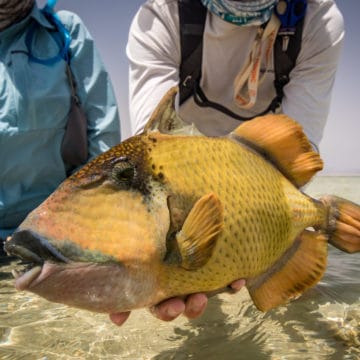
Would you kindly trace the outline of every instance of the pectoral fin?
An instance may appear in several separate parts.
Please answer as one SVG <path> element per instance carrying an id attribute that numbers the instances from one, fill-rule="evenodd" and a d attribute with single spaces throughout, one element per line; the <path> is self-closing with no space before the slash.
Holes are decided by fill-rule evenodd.
<path id="1" fill-rule="evenodd" d="M 211 256 L 218 237 L 223 227 L 223 210 L 222 205 L 219 199 L 213 192 L 204 196 L 197 201 L 191 210 L 186 219 L 181 230 L 176 235 L 176 239 L 181 260 L 180 266 L 188 270 L 195 270 L 205 265 Z"/>

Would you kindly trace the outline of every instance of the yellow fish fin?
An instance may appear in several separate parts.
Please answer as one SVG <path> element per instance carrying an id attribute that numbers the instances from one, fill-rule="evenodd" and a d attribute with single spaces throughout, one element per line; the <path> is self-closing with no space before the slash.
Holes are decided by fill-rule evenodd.
<path id="1" fill-rule="evenodd" d="M 329 243 L 341 250 L 350 253 L 360 252 L 360 206 L 345 199 L 334 196 L 326 196 L 321 199 L 322 202 L 328 209 L 329 216 L 327 218 L 327 222 L 325 225 L 324 231 L 329 234 Z"/>
<path id="2" fill-rule="evenodd" d="M 200 198 L 195 204 L 188 215 L 181 230 L 176 235 L 177 244 L 181 257 L 181 261 L 180 266 L 188 270 L 195 270 L 205 265 L 211 256 L 218 237 L 223 227 L 223 210 L 222 205 L 219 199 L 213 192 Z"/>
<path id="3" fill-rule="evenodd" d="M 196 128 L 194 124 L 188 124 L 183 121 L 177 113 L 175 107 L 175 101 L 177 94 L 179 90 L 178 87 L 172 87 L 163 97 L 153 112 L 143 131 L 145 134 L 157 131 L 164 134 L 179 135 L 202 135 Z"/>
<path id="4" fill-rule="evenodd" d="M 247 281 L 247 287 L 254 303 L 259 310 L 266 311 L 285 303 L 294 298 L 299 297 L 306 289 L 315 285 L 321 278 L 326 268 L 327 258 L 327 236 L 316 232 L 304 230 L 295 241 L 292 247 L 265 273 L 257 277 Z"/>
<path id="5" fill-rule="evenodd" d="M 281 114 L 276 115 L 268 115 L 257 117 L 250 121 L 242 124 L 229 135 L 241 142 L 243 140 L 250 145 L 274 162 L 281 172 L 298 187 L 305 185 L 315 174 L 315 173 L 323 168 L 323 163 L 318 153 L 314 151 L 301 126 L 287 115 Z"/>

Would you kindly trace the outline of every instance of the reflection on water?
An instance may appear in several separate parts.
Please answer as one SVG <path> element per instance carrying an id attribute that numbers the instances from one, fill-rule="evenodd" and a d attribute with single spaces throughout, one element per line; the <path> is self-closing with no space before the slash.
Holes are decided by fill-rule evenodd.
<path id="1" fill-rule="evenodd" d="M 9 273 L 11 266 L 0 267 L 0 359 L 52 360 L 65 359 L 152 359 L 156 360 L 211 359 L 284 359 L 288 360 L 297 359 L 360 359 L 360 254 L 348 255 L 334 249 L 330 249 L 328 269 L 321 283 L 290 304 L 264 314 L 254 308 L 245 289 L 236 295 L 221 295 L 212 299 L 203 318 L 191 321 L 181 318 L 169 323 L 162 322 L 153 318 L 146 310 L 135 311 L 125 325 L 120 328 L 111 324 L 106 315 L 95 314 L 50 303 L 32 294 L 14 291 L 12 278 Z M 307 188 L 307 193 L 316 196 L 325 193 L 334 193 L 360 203 L 360 178 L 319 178 Z"/>

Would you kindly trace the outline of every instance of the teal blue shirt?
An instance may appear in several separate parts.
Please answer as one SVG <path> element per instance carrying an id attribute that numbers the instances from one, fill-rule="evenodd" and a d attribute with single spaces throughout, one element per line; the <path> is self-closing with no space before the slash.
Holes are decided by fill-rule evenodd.
<path id="1" fill-rule="evenodd" d="M 62 159 L 60 151 L 70 105 L 70 89 L 66 74 L 66 62 L 62 60 L 50 65 L 43 65 L 29 60 L 25 39 L 29 26 L 34 22 L 41 24 L 34 33 L 31 52 L 38 58 L 49 58 L 58 54 L 59 48 L 49 31 L 55 30 L 35 5 L 31 13 L 25 19 L 0 32 L 0 216 L 0 236 L 4 237 L 23 220 L 26 215 L 43 201 L 66 177 L 66 166 Z M 110 80 L 89 33 L 79 17 L 70 12 L 62 11 L 57 14 L 73 38 L 70 45 L 71 59 L 71 66 L 77 85 L 77 92 L 87 117 L 89 158 L 94 157 L 120 141 L 120 124 L 115 97 Z"/>

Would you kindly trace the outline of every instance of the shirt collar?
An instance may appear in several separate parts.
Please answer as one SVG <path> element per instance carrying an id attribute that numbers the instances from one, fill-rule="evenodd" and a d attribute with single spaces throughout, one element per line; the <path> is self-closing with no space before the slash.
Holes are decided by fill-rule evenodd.
<path id="1" fill-rule="evenodd" d="M 51 30 L 55 29 L 55 26 L 49 22 L 41 11 L 35 3 L 33 8 L 29 14 L 23 19 L 21 21 L 14 24 L 0 32 L 0 40 L 6 41 L 8 39 L 12 40 L 23 33 L 25 33 L 31 22 L 34 21 L 38 22 L 41 26 Z"/>
<path id="2" fill-rule="evenodd" d="M 56 30 L 54 25 L 49 22 L 41 11 L 35 3 L 33 8 L 29 14 L 22 20 L 16 23 L 0 32 L 0 57 L 1 61 L 7 62 L 11 61 L 11 53 L 14 51 L 27 52 L 27 48 L 25 42 L 26 35 L 28 30 L 33 22 L 37 22 L 41 26 L 47 29 L 52 30 Z"/>
<path id="3" fill-rule="evenodd" d="M 37 6 L 35 5 L 33 9 L 30 13 L 29 16 L 39 23 L 42 26 L 48 29 L 55 29 L 55 26 L 47 20 L 47 19 Z"/>

